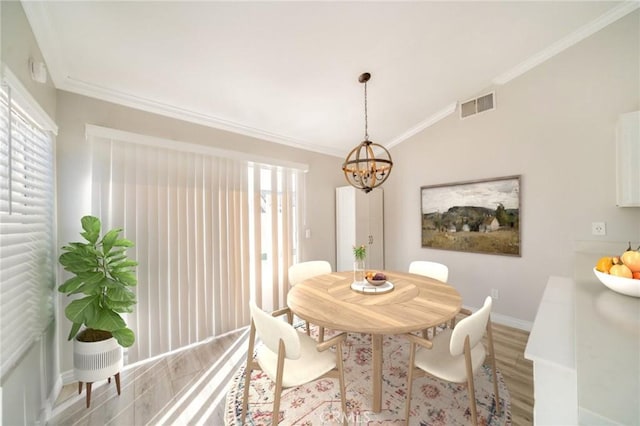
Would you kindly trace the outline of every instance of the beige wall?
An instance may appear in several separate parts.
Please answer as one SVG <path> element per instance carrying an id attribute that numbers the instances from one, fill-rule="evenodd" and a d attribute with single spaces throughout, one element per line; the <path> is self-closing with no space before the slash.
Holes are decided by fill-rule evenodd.
<path id="1" fill-rule="evenodd" d="M 386 263 L 389 269 L 406 270 L 411 259 L 429 259 L 443 262 L 450 266 L 450 280 L 460 291 L 465 305 L 478 307 L 493 287 L 499 290 L 500 298 L 494 305 L 494 312 L 532 322 L 548 276 L 555 275 L 572 276 L 574 243 L 585 240 L 618 241 L 622 252 L 629 240 L 640 243 L 640 208 L 618 208 L 615 204 L 615 124 L 619 114 L 640 109 L 640 19 L 637 11 L 505 85 L 496 87 L 497 109 L 464 120 L 452 115 L 392 149 L 394 170 L 385 187 L 385 219 Z M 420 186 L 503 176 L 521 175 L 521 214 L 522 234 L 521 257 L 511 257 L 420 248 Z M 606 221 L 607 233 L 605 237 L 591 236 L 592 221 Z"/>
<path id="2" fill-rule="evenodd" d="M 85 124 L 92 124 L 184 142 L 195 143 L 272 158 L 308 164 L 310 169 L 306 175 L 306 229 L 311 229 L 311 238 L 302 240 L 302 260 L 325 259 L 335 265 L 335 187 L 343 184 L 344 178 L 340 168 L 342 159 L 293 148 L 165 117 L 62 91 L 58 95 L 58 120 L 59 130 L 57 154 L 58 178 L 58 240 L 63 242 L 77 239 L 80 217 L 91 212 L 88 190 L 90 172 L 89 147 L 85 139 Z M 61 358 L 62 372 L 72 368 L 71 359 L 72 347 L 64 338 L 68 333 L 68 323 L 63 320 L 58 331 L 61 337 Z M 59 308 L 61 315 L 65 304 L 63 300 Z"/>

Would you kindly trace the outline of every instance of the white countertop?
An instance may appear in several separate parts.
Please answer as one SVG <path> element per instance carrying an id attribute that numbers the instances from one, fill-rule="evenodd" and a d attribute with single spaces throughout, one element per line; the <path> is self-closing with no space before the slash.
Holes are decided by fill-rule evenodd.
<path id="1" fill-rule="evenodd" d="M 640 425 L 640 299 L 619 294 L 607 288 L 598 281 L 592 270 L 598 256 L 586 254 L 576 254 L 575 293 L 575 356 L 580 424 L 607 424 Z"/>
<path id="2" fill-rule="evenodd" d="M 616 293 L 599 282 L 593 272 L 593 267 L 600 255 L 593 252 L 575 252 L 575 277 L 550 276 L 538 309 L 525 352 L 525 358 L 534 361 L 534 378 L 535 396 L 534 419 L 539 425 L 576 424 L 590 426 L 607 426 L 611 425 L 640 426 L 640 299 Z"/>
<path id="3" fill-rule="evenodd" d="M 525 352 L 525 358 L 537 362 L 543 362 L 571 370 L 575 370 L 575 358 L 573 341 L 574 337 L 574 284 L 571 278 L 553 276 L 550 277 L 542 297 L 529 337 Z"/>

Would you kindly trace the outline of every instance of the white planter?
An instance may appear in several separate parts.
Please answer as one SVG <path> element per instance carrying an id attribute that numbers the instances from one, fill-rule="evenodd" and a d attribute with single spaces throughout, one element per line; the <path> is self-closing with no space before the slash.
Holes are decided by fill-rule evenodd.
<path id="1" fill-rule="evenodd" d="M 74 351 L 74 371 L 75 377 L 79 382 L 92 383 L 97 381 L 106 379 L 119 373 L 123 366 L 123 353 L 122 348 L 114 337 L 106 340 L 97 342 L 82 342 L 75 339 L 73 343 Z"/>

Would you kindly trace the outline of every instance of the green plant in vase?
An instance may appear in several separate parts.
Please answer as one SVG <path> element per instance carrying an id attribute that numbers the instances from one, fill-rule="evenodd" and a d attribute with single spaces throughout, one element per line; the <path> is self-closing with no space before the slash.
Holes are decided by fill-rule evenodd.
<path id="1" fill-rule="evenodd" d="M 102 340 L 113 336 L 122 347 L 130 347 L 135 341 L 134 332 L 128 327 L 120 314 L 133 312 L 133 307 L 137 302 L 135 293 L 131 289 L 138 282 L 133 268 L 139 263 L 127 258 L 126 250 L 134 245 L 132 241 L 119 236 L 123 230 L 118 228 L 108 231 L 101 238 L 101 223 L 98 218 L 91 216 L 84 216 L 81 220 L 83 231 L 81 235 L 88 242 L 72 242 L 61 248 L 65 252 L 58 258 L 64 269 L 75 275 L 58 288 L 59 292 L 69 295 L 80 294 L 85 296 L 71 302 L 65 309 L 65 316 L 73 323 L 67 340 L 73 340 L 77 335 L 79 340 L 86 341 Z M 85 330 L 80 330 L 84 324 Z"/>
<path id="2" fill-rule="evenodd" d="M 357 246 L 353 246 L 354 262 L 354 282 L 361 283 L 365 280 L 364 276 L 365 272 L 366 249 L 366 245 L 361 245 Z"/>

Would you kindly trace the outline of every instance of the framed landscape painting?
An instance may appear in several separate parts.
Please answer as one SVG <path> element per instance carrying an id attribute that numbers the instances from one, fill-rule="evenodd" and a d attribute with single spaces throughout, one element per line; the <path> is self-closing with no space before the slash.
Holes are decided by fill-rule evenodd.
<path id="1" fill-rule="evenodd" d="M 421 235 L 422 247 L 480 253 L 520 256 L 520 175 L 488 179 L 426 186 L 421 186 Z"/>

